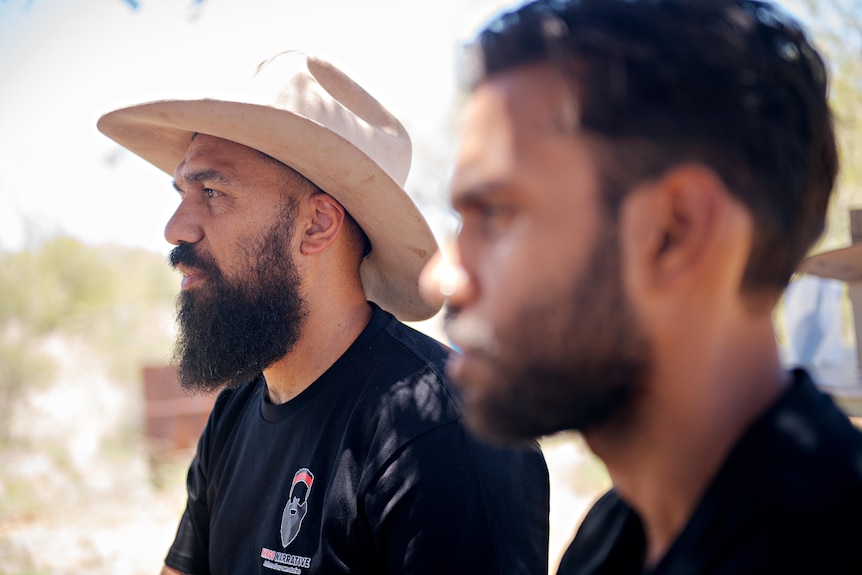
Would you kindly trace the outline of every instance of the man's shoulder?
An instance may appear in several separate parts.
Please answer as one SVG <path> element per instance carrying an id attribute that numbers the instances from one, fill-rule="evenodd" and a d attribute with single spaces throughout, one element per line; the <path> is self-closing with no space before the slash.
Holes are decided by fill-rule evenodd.
<path id="1" fill-rule="evenodd" d="M 232 427 L 241 414 L 251 405 L 256 406 L 260 400 L 264 384 L 262 373 L 256 377 L 235 387 L 223 388 L 219 391 L 209 415 L 206 432 L 212 433 L 219 428 Z"/>
<path id="2" fill-rule="evenodd" d="M 422 427 L 448 422 L 460 418 L 461 410 L 457 395 L 446 378 L 445 365 L 451 349 L 438 341 L 390 316 L 366 359 L 373 362 L 373 376 L 366 386 L 365 399 L 370 401 L 369 406 L 392 423 L 398 422 L 402 425 L 409 425 L 410 420 Z"/>
<path id="3" fill-rule="evenodd" d="M 750 568 L 739 572 L 758 572 L 754 567 L 785 566 L 792 572 L 845 572 L 819 568 L 828 566 L 837 567 L 852 562 L 862 570 L 862 547 L 847 544 L 862 537 L 862 435 L 828 397 L 816 389 L 806 374 L 798 372 L 788 392 L 748 430 L 728 459 L 701 502 L 684 535 L 682 549 L 676 549 L 683 559 L 706 554 L 704 550 L 737 558 Z"/>
<path id="4" fill-rule="evenodd" d="M 377 323 L 380 327 L 372 344 L 364 350 L 363 363 L 369 362 L 373 364 L 374 384 L 370 390 L 396 396 L 402 396 L 412 391 L 417 391 L 427 398 L 438 397 L 457 405 L 457 396 L 448 381 L 445 371 L 445 366 L 451 350 L 448 346 L 428 335 L 400 321 L 390 314 L 377 308 L 372 322 Z"/>
<path id="5" fill-rule="evenodd" d="M 749 458 L 762 463 L 771 480 L 779 483 L 774 487 L 787 495 L 798 492 L 800 506 L 819 499 L 822 504 L 832 499 L 840 498 L 845 492 L 859 495 L 857 503 L 862 505 L 862 434 L 829 396 L 817 389 L 806 373 L 798 370 L 794 374 L 794 381 L 791 389 L 744 441 L 748 442 Z"/>
<path id="6" fill-rule="evenodd" d="M 404 323 L 390 315 L 383 331 L 390 344 L 396 348 L 400 348 L 400 352 L 413 358 L 417 361 L 435 368 L 442 367 L 452 350 L 440 341 Z"/>
<path id="7" fill-rule="evenodd" d="M 559 565 L 558 575 L 578 575 L 595 573 L 613 564 L 623 572 L 622 566 L 617 564 L 620 556 L 629 559 L 632 567 L 631 572 L 638 572 L 637 563 L 643 556 L 644 542 L 642 535 L 638 535 L 641 529 L 640 520 L 632 510 L 619 496 L 615 490 L 611 489 L 599 497 L 589 510 L 580 525 L 573 540 L 565 552 Z"/>

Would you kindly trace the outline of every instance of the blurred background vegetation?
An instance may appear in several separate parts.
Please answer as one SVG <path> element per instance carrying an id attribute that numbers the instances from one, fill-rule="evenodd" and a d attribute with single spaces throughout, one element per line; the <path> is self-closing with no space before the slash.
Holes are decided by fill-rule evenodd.
<path id="1" fill-rule="evenodd" d="M 850 230 L 849 209 L 862 207 L 862 38 L 862 0 L 804 0 L 802 8 L 808 28 L 812 31 L 817 45 L 827 57 L 831 75 L 831 96 L 839 144 L 841 167 L 838 186 L 831 202 L 826 233 L 813 251 L 817 252 L 848 246 L 850 242 Z"/>
<path id="2" fill-rule="evenodd" d="M 23 250 L 0 252 L 0 485 L 0 573 L 80 573 L 82 568 L 94 573 L 117 572 L 118 563 L 104 547 L 112 531 L 119 536 L 147 515 L 134 509 L 140 503 L 158 511 L 158 485 L 162 478 L 142 433 L 144 417 L 140 367 L 150 364 L 162 365 L 169 361 L 174 302 L 178 279 L 161 254 L 140 249 L 106 245 L 90 246 L 70 236 L 34 237 Z M 147 568 L 124 573 L 156 572 L 162 556 L 149 548 L 138 562 Z M 163 525 L 152 525 L 169 536 L 173 524 L 166 519 Z M 130 541 L 141 538 L 141 526 L 126 532 Z M 180 468 L 170 470 L 174 475 L 173 485 L 183 485 Z M 166 517 L 177 517 L 176 503 L 164 512 Z M 45 542 L 50 540 L 51 552 L 46 552 Z M 118 516 L 104 515 L 115 508 Z"/>
<path id="3" fill-rule="evenodd" d="M 86 348 L 94 353 L 114 382 L 129 387 L 138 385 L 140 366 L 151 362 L 164 363 L 170 346 L 169 338 L 172 302 L 177 289 L 177 275 L 169 269 L 161 255 L 141 249 L 113 246 L 89 246 L 67 235 L 33 240 L 30 246 L 18 252 L 0 251 L 0 402 L 0 441 L 6 444 L 24 439 L 11 434 L 13 407 L 25 398 L 28 391 L 45 385 L 57 374 L 49 343 L 64 340 L 68 345 Z"/>
<path id="4" fill-rule="evenodd" d="M 862 0 L 800 0 L 791 3 L 801 16 L 817 47 L 825 55 L 830 75 L 830 100 L 833 112 L 840 159 L 840 170 L 836 187 L 833 193 L 827 216 L 826 231 L 811 250 L 812 254 L 845 247 L 851 244 L 850 221 L 850 210 L 862 208 Z M 846 285 L 842 285 L 842 328 L 844 344 L 851 349 L 856 343 L 852 308 L 847 294 Z M 784 301 L 776 307 L 774 316 L 779 343 L 787 344 L 787 336 L 785 326 Z"/>

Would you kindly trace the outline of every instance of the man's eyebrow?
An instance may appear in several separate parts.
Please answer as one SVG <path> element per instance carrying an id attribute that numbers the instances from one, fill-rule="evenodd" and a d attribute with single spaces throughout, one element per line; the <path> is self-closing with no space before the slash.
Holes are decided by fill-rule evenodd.
<path id="1" fill-rule="evenodd" d="M 207 169 L 183 175 L 182 182 L 195 183 L 208 182 L 229 183 L 230 179 L 221 172 L 215 169 Z M 181 191 L 176 179 L 172 182 L 174 187 L 177 191 Z"/>
<path id="2" fill-rule="evenodd" d="M 452 201 L 453 207 L 457 209 L 466 207 L 480 203 L 485 200 L 496 195 L 502 191 L 505 186 L 502 182 L 493 181 L 489 181 L 470 186 L 459 190 L 456 189 L 452 195 Z"/>

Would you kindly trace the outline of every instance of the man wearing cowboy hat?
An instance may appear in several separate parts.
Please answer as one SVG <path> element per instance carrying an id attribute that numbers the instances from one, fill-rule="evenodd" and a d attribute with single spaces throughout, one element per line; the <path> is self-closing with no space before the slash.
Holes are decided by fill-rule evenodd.
<path id="1" fill-rule="evenodd" d="M 821 232 L 838 165 L 825 65 L 798 24 L 773 5 L 755 0 L 535 0 L 503 12 L 481 31 L 467 53 L 471 81 L 450 197 L 463 222 L 448 269 L 429 267 L 424 287 L 448 296 L 447 332 L 464 353 L 453 357 L 448 371 L 461 391 L 468 423 L 478 432 L 498 438 L 526 438 L 571 429 L 581 431 L 590 447 L 606 464 L 614 485 L 587 514 L 559 567 L 560 575 L 862 574 L 862 435 L 803 370 L 784 370 L 779 357 L 771 314 L 795 268 Z"/>
<path id="2" fill-rule="evenodd" d="M 173 176 L 181 201 L 164 234 L 175 247 L 169 260 L 183 275 L 178 311 L 177 367 L 182 386 L 194 390 L 226 389 L 218 397 L 188 472 L 188 502 L 163 573 L 534 573 L 547 571 L 548 471 L 536 445 L 510 451 L 477 443 L 461 427 L 459 402 L 441 374 L 448 352 L 438 343 L 397 321 L 429 318 L 439 308 L 420 299 L 416 278 L 437 245 L 425 221 L 402 187 L 410 165 L 410 141 L 402 125 L 370 95 L 328 62 L 296 52 L 285 52 L 260 65 L 248 91 L 231 100 L 159 101 L 118 110 L 102 116 L 97 126 L 106 135 Z"/>

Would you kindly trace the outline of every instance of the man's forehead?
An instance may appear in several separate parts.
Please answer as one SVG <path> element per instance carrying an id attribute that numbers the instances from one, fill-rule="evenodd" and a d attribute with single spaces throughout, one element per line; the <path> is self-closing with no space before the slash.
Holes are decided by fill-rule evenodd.
<path id="1" fill-rule="evenodd" d="M 545 62 L 541 62 L 521 66 L 493 75 L 477 85 L 468 101 L 468 114 L 485 113 L 489 112 L 506 115 L 519 130 L 527 132 L 550 130 L 555 131 L 563 129 L 570 132 L 575 130 L 579 124 L 580 112 L 579 102 L 571 82 L 566 80 L 554 66 Z"/>
<path id="2" fill-rule="evenodd" d="M 458 156 L 452 182 L 453 196 L 460 191 L 485 186 L 487 179 L 504 179 L 506 173 L 522 158 L 534 154 L 541 143 L 552 139 L 576 137 L 578 121 L 578 102 L 558 72 L 548 64 L 531 64 L 496 74 L 477 85 L 467 101 L 461 131 Z"/>
<path id="3" fill-rule="evenodd" d="M 247 152 L 251 159 L 251 152 L 257 152 L 240 144 L 211 136 L 199 135 L 190 144 L 185 156 L 175 170 L 175 183 L 213 181 L 226 183 L 235 178 L 238 162 Z"/>

